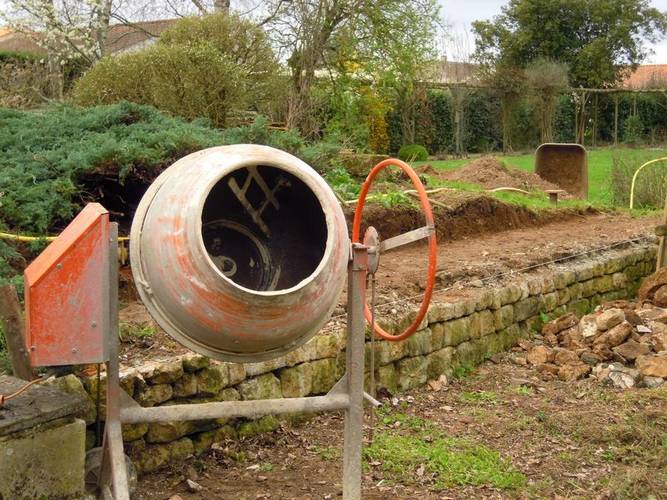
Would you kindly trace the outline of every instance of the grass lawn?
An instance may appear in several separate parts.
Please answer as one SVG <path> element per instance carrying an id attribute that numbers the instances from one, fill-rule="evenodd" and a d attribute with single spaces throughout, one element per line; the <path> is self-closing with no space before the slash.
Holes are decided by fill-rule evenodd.
<path id="1" fill-rule="evenodd" d="M 645 162 L 654 159 L 667 156 L 667 149 L 662 148 L 631 149 L 627 148 L 605 148 L 588 151 L 589 187 L 589 202 L 594 205 L 607 206 L 613 205 L 610 186 L 610 182 L 613 163 L 615 158 L 638 167 Z M 527 171 L 534 171 L 534 153 L 518 155 L 509 155 L 495 154 L 507 167 L 521 169 Z M 471 161 L 471 159 L 456 159 L 452 160 L 438 161 L 415 162 L 415 165 L 429 164 L 437 168 L 448 170 L 455 169 Z M 657 164 L 655 168 L 667 168 L 667 161 L 663 164 Z M 512 198 L 517 196 L 512 194 Z"/>

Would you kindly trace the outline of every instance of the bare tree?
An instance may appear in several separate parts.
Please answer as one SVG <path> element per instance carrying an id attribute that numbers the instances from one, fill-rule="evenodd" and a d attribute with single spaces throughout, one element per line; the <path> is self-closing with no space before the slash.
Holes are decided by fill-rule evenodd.
<path id="1" fill-rule="evenodd" d="M 70 61 L 76 58 L 82 59 L 91 64 L 103 55 L 112 11 L 112 0 L 6 0 L 7 8 L 0 13 L 0 18 L 13 30 L 27 36 L 46 51 L 51 82 L 50 91 L 52 97 L 61 97 L 63 89 L 62 74 L 62 67 Z"/>
<path id="2" fill-rule="evenodd" d="M 541 143 L 553 142 L 553 124 L 557 101 L 558 96 L 568 87 L 568 69 L 567 65 L 546 59 L 541 59 L 536 60 L 529 65 L 526 70 L 526 79 L 532 93 L 538 113 L 540 133 L 541 132 Z M 585 99 L 582 105 L 582 114 L 585 104 Z"/>

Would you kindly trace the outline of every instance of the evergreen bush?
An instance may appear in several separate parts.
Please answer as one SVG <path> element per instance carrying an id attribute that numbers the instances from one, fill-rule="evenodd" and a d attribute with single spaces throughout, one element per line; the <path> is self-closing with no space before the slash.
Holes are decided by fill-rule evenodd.
<path id="1" fill-rule="evenodd" d="M 401 147 L 398 153 L 398 158 L 402 160 L 407 162 L 420 161 L 424 161 L 428 159 L 428 150 L 423 146 L 414 144 L 412 145 L 405 145 Z"/>

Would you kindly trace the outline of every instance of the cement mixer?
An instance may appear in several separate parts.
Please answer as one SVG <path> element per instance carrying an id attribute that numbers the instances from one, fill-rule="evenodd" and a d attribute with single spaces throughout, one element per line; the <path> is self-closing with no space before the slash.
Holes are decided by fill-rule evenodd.
<path id="1" fill-rule="evenodd" d="M 312 168 L 293 156 L 266 146 L 242 145 L 208 149 L 185 157 L 163 172 L 147 191 L 136 211 L 130 238 L 130 260 L 140 296 L 154 318 L 172 337 L 193 350 L 221 360 L 236 362 L 256 362 L 285 354 L 307 341 L 326 322 L 337 303 L 344 283 L 349 253 L 349 243 L 344 215 L 334 194 L 325 182 Z"/>
<path id="2" fill-rule="evenodd" d="M 338 303 L 348 273 L 346 373 L 327 395 L 295 398 L 141 407 L 119 387 L 117 292 L 117 225 L 109 222 L 108 214 L 99 204 L 90 205 L 26 271 L 26 301 L 30 306 L 28 317 L 37 328 L 28 331 L 30 349 L 50 364 L 107 363 L 107 409 L 103 448 L 99 449 L 97 466 L 91 470 L 101 498 L 129 499 L 128 460 L 123 453 L 121 424 L 182 421 L 242 417 L 251 418 L 269 414 L 345 410 L 343 497 L 353 499 L 361 497 L 361 461 L 363 401 L 379 404 L 363 390 L 365 319 L 373 319 L 365 298 L 367 276 L 376 272 L 382 252 L 428 237 L 428 276 L 423 302 L 411 326 L 395 336 L 374 325 L 377 334 L 389 340 L 401 341 L 416 331 L 426 313 L 433 289 L 437 252 L 434 221 L 426 193 L 418 176 L 403 162 L 391 158 L 375 166 L 363 185 L 354 218 L 350 243 L 344 214 L 331 188 L 310 166 L 288 153 L 264 146 L 238 145 L 211 148 L 186 156 L 164 171 L 147 190 L 136 211 L 130 234 L 130 257 L 137 290 L 151 315 L 170 336 L 194 351 L 219 360 L 234 362 L 257 362 L 284 355 L 307 341 L 327 322 Z M 383 241 L 371 226 L 360 240 L 363 205 L 375 176 L 387 166 L 398 166 L 409 176 L 419 194 L 426 221 L 423 227 Z M 87 335 L 68 338 L 67 318 L 75 316 Z M 41 322 L 56 306 L 63 321 Z M 78 294 L 80 300 L 63 299 Z"/>

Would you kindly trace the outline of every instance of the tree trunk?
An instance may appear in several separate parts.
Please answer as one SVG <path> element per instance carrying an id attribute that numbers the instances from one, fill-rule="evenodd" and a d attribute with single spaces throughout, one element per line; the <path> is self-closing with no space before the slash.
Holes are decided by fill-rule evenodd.
<path id="1" fill-rule="evenodd" d="M 47 65 L 49 82 L 48 87 L 48 97 L 54 99 L 62 99 L 64 90 L 64 80 L 63 69 L 58 56 L 53 50 L 49 50 L 47 57 Z"/>
<path id="2" fill-rule="evenodd" d="M 614 96 L 615 101 L 614 108 L 614 145 L 617 146 L 618 144 L 618 136 L 619 114 L 619 97 L 617 93 Z"/>
<path id="3" fill-rule="evenodd" d="M 105 54 L 109 24 L 111 14 L 112 0 L 107 0 L 102 3 L 101 8 L 95 20 L 96 28 L 96 35 L 97 47 L 96 54 L 98 60 L 100 58 Z"/>
<path id="4" fill-rule="evenodd" d="M 229 14 L 230 10 L 230 0 L 214 0 L 214 11 L 219 12 L 224 12 L 228 14 Z"/>
<path id="5" fill-rule="evenodd" d="M 508 98 L 501 98 L 501 103 L 503 143 L 503 153 L 509 153 L 513 152 L 511 132 L 511 119 L 512 115 L 513 101 Z"/>
<path id="6" fill-rule="evenodd" d="M 586 104 L 588 100 L 589 96 L 589 92 L 581 91 L 581 98 L 580 102 L 578 106 L 578 111 L 576 112 L 577 118 L 576 143 L 584 145 L 585 134 L 586 126 Z"/>

